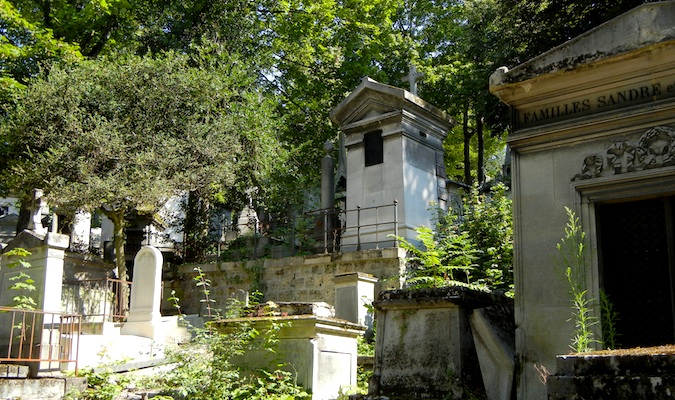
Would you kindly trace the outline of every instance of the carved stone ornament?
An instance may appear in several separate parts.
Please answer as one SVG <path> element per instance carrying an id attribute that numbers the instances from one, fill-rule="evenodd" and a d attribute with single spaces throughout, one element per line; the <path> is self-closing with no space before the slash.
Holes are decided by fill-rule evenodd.
<path id="1" fill-rule="evenodd" d="M 659 126 L 648 129 L 635 144 L 629 141 L 615 141 L 606 152 L 607 170 L 613 170 L 614 174 L 619 174 L 675 165 L 675 128 L 663 126 Z M 585 157 L 581 168 L 581 172 L 573 177 L 572 181 L 595 178 L 603 176 L 604 160 L 603 156 L 597 154 Z"/>

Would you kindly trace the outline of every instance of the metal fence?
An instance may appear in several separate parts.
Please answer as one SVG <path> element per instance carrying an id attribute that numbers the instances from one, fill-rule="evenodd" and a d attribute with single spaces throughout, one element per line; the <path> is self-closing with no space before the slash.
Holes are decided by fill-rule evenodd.
<path id="1" fill-rule="evenodd" d="M 126 296 L 127 302 L 122 302 L 124 292 L 130 295 L 132 282 L 117 279 L 107 278 L 102 279 L 80 280 L 68 281 L 64 283 L 62 295 L 64 306 L 64 310 L 68 313 L 78 314 L 83 316 L 83 322 L 118 322 L 126 320 L 127 311 L 129 310 L 129 300 L 130 296 Z"/>
<path id="2" fill-rule="evenodd" d="M 0 362 L 36 363 L 39 369 L 61 369 L 62 363 L 73 363 L 77 375 L 78 365 L 79 335 L 81 329 L 81 316 L 72 314 L 48 312 L 39 310 L 29 310 L 6 307 L 0 307 L 0 355 Z"/>
<path id="3" fill-rule="evenodd" d="M 266 257 L 276 258 L 311 253 L 328 253 L 360 250 L 367 248 L 398 247 L 398 241 L 389 235 L 398 236 L 398 201 L 383 205 L 343 210 L 335 208 L 313 210 L 292 218 L 280 218 L 270 221 L 255 220 L 241 226 L 231 226 L 235 229 L 223 233 L 217 247 L 217 257 L 227 260 L 248 259 Z M 256 234 L 240 237 L 235 241 L 223 239 L 227 237 L 237 237 L 236 233 L 245 230 Z"/>

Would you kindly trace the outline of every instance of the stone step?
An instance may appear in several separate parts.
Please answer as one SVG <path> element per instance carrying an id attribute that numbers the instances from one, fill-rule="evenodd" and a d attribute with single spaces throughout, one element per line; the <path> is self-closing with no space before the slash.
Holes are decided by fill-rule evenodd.
<path id="1" fill-rule="evenodd" d="M 82 391 L 86 390 L 86 382 L 85 378 L 49 378 L 27 379 L 20 379 L 2 378 L 0 381 L 0 399 L 42 400 L 62 400 L 68 392 L 73 390 Z"/>
<path id="2" fill-rule="evenodd" d="M 29 374 L 29 367 L 24 365 L 12 364 L 0 364 L 0 378 L 27 378 Z"/>

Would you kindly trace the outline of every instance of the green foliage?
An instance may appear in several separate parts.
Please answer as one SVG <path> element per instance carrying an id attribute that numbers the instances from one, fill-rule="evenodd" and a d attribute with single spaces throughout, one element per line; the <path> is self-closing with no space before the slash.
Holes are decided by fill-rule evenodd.
<path id="1" fill-rule="evenodd" d="M 23 270 L 31 268 L 31 264 L 23 259 L 24 257 L 31 256 L 30 252 L 22 248 L 15 248 L 4 253 L 3 256 L 8 257 L 19 257 L 15 260 L 10 262 L 6 267 L 10 269 L 19 268 L 19 273 L 9 278 L 12 283 L 9 289 L 18 292 L 13 298 L 11 307 L 20 309 L 31 310 L 36 310 L 37 304 L 30 292 L 36 292 L 35 281 Z"/>
<path id="2" fill-rule="evenodd" d="M 604 347 L 607 349 L 616 349 L 620 347 L 619 341 L 618 340 L 619 334 L 616 330 L 616 324 L 619 319 L 618 313 L 608 295 L 604 290 L 600 290 L 600 298 L 601 320 L 602 334 Z"/>
<path id="3" fill-rule="evenodd" d="M 201 303 L 205 305 L 206 311 L 206 315 L 209 319 L 218 318 L 221 314 L 220 310 L 214 308 L 215 300 L 211 297 L 211 293 L 210 289 L 211 285 L 211 280 L 207 278 L 201 267 L 198 266 L 193 269 L 197 273 L 193 278 L 196 286 L 202 294 Z M 178 304 L 178 299 L 173 292 L 172 295 L 172 299 L 175 303 L 176 308 L 180 308 Z"/>
<path id="4" fill-rule="evenodd" d="M 562 270 L 572 305 L 572 318 L 575 328 L 570 347 L 575 352 L 587 352 L 593 350 L 593 344 L 599 342 L 594 338 L 593 327 L 599 322 L 593 311 L 594 300 L 589 298 L 585 285 L 586 263 L 586 254 L 585 233 L 582 229 L 578 218 L 572 210 L 565 207 L 568 217 L 568 221 L 564 230 L 565 235 L 557 245 L 558 255 L 557 264 Z"/>
<path id="5" fill-rule="evenodd" d="M 373 357 L 375 352 L 374 339 L 369 341 L 363 336 L 359 336 L 357 339 L 357 352 L 358 356 Z"/>
<path id="6" fill-rule="evenodd" d="M 459 226 L 460 231 L 466 233 L 471 240 L 474 247 L 481 250 L 477 260 L 478 266 L 473 276 L 477 283 L 487 285 L 492 288 L 507 291 L 513 291 L 513 240 L 512 203 L 507 194 L 507 187 L 501 183 L 492 187 L 489 194 L 481 194 L 475 186 L 463 198 L 464 209 Z"/>
<path id="7" fill-rule="evenodd" d="M 409 259 L 411 267 L 411 277 L 407 279 L 407 283 L 415 287 L 437 287 L 456 282 L 469 281 L 470 271 L 474 269 L 478 251 L 473 247 L 466 233 L 448 235 L 439 239 L 430 228 L 422 226 L 416 229 L 418 233 L 417 238 L 425 248 L 423 250 L 401 237 L 397 237 L 401 247 L 407 250 L 412 255 Z M 459 275 L 461 271 L 464 276 Z"/>
<path id="8" fill-rule="evenodd" d="M 505 186 L 499 184 L 492 188 L 491 196 L 480 194 L 476 187 L 463 196 L 463 210 L 451 210 L 448 214 L 436 207 L 438 218 L 436 231 L 423 226 L 417 229 L 420 247 L 399 237 L 401 247 L 409 251 L 412 271 L 408 283 L 415 287 L 436 287 L 450 284 L 469 285 L 474 288 L 484 290 L 500 290 L 509 295 L 513 295 L 513 274 L 512 270 L 513 254 L 513 237 L 511 207 L 511 200 L 507 197 Z"/>
<path id="9" fill-rule="evenodd" d="M 85 377 L 87 382 L 87 389 L 83 392 L 74 390 L 66 394 L 65 400 L 115 400 L 129 384 L 132 379 L 122 374 L 115 374 L 109 369 L 97 372 L 92 369 L 82 369 L 80 376 Z"/>

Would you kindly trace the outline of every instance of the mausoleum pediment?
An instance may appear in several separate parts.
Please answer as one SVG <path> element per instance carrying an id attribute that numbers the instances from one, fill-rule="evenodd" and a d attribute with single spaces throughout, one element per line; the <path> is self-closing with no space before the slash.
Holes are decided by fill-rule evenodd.
<path id="1" fill-rule="evenodd" d="M 365 125 L 393 117 L 405 113 L 413 115 L 423 115 L 425 120 L 432 121 L 440 131 L 446 132 L 451 127 L 451 120 L 445 113 L 426 102 L 419 97 L 401 88 L 380 83 L 369 78 L 365 77 L 357 88 L 330 112 L 330 119 L 343 130 L 352 125 Z"/>

